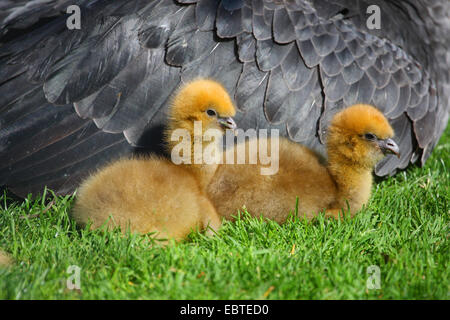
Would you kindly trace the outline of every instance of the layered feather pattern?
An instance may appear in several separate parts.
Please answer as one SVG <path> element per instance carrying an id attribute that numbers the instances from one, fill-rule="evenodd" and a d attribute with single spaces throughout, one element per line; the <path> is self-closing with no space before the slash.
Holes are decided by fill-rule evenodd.
<path id="1" fill-rule="evenodd" d="M 408 1 L 324 0 L 244 0 L 76 1 L 56 0 L 0 1 L 0 185 L 6 185 L 19 195 L 41 191 L 45 185 L 60 193 L 72 192 L 82 178 L 106 162 L 140 151 L 154 151 L 160 147 L 160 133 L 167 117 L 168 98 L 180 84 L 200 76 L 213 78 L 221 82 L 234 98 L 238 109 L 236 121 L 240 128 L 279 129 L 281 134 L 323 153 L 323 144 L 329 121 L 336 112 L 354 103 L 374 104 L 385 114 L 395 130 L 402 155 L 400 159 L 389 156 L 377 166 L 376 173 L 384 177 L 415 162 L 424 163 L 447 125 L 450 93 L 450 4 L 445 0 Z M 382 10 L 382 29 L 368 30 L 366 8 L 374 3 Z M 81 30 L 68 30 L 66 7 L 74 3 L 81 8 Z"/>

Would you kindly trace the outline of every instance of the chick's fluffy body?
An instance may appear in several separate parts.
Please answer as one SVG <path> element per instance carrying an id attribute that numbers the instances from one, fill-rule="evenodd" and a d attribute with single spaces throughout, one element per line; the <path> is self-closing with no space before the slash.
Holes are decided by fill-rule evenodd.
<path id="1" fill-rule="evenodd" d="M 333 202 L 337 194 L 336 185 L 326 169 L 320 162 L 319 158 L 308 148 L 280 137 L 279 144 L 279 168 L 277 173 L 272 175 L 261 175 L 261 168 L 266 166 L 259 162 L 255 164 L 220 164 L 207 189 L 208 195 L 221 216 L 230 219 L 244 206 L 250 214 L 257 216 L 261 215 L 282 224 L 290 212 L 294 212 L 296 205 L 296 196 L 299 196 L 299 212 L 303 212 L 310 218 L 317 212 L 330 206 Z M 251 159 L 247 152 L 257 152 L 248 147 L 250 141 L 246 141 L 247 159 Z M 266 146 L 271 146 L 269 138 Z M 226 152 L 234 152 L 234 150 L 227 150 Z"/>
<path id="2" fill-rule="evenodd" d="M 128 228 L 132 231 L 141 233 L 158 232 L 157 237 L 179 239 L 183 238 L 193 229 L 204 229 L 210 224 L 212 228 L 218 228 L 221 222 L 214 208 L 208 199 L 201 191 L 195 179 L 188 171 L 165 160 L 154 158 L 148 159 L 126 159 L 118 161 L 104 168 L 86 180 L 78 190 L 76 203 L 73 212 L 73 217 L 81 225 L 86 225 L 90 220 L 93 228 L 98 228 L 106 222 L 109 227 L 120 226 L 123 232 Z"/>
<path id="3" fill-rule="evenodd" d="M 350 209 L 350 215 L 355 214 L 370 198 L 372 182 L 372 170 L 376 163 L 385 155 L 376 143 L 365 139 L 363 135 L 370 132 L 383 139 L 393 136 L 393 130 L 381 112 L 369 105 L 358 104 L 345 109 L 334 116 L 328 131 L 327 145 L 328 163 L 321 159 L 315 153 L 304 146 L 291 142 L 284 138 L 279 139 L 279 171 L 273 175 L 261 175 L 262 164 L 220 165 L 207 189 L 208 195 L 220 215 L 229 219 L 245 206 L 248 212 L 256 216 L 262 215 L 281 223 L 296 209 L 296 199 L 298 196 L 298 214 L 310 219 L 323 210 L 327 216 L 338 217 L 342 210 Z M 246 153 L 253 152 L 249 150 L 247 141 Z M 225 152 L 236 152 L 232 149 Z"/>

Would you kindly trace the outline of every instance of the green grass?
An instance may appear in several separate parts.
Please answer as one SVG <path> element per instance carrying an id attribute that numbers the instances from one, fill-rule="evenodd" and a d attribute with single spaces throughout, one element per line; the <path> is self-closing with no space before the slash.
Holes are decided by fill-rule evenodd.
<path id="1" fill-rule="evenodd" d="M 227 222 L 217 236 L 208 238 L 198 233 L 192 233 L 188 241 L 164 248 L 153 245 L 150 236 L 122 235 L 117 231 L 113 232 L 78 230 L 68 216 L 74 197 L 57 197 L 53 201 L 29 198 L 22 202 L 10 201 L 5 194 L 0 199 L 0 246 L 10 253 L 15 261 L 15 265 L 0 270 L 0 299 L 450 299 L 449 270 L 449 173 L 450 129 L 447 130 L 424 168 L 413 167 L 375 185 L 370 204 L 353 219 L 342 221 L 323 220 L 320 216 L 313 224 L 296 218 L 281 226 L 273 222 L 248 217 L 245 213 L 234 223 Z M 72 275 L 66 271 L 72 264 L 80 267 L 81 290 L 68 290 L 66 280 Z M 380 268 L 381 289 L 368 289 L 366 283 L 369 276 L 366 269 L 373 264 Z"/>

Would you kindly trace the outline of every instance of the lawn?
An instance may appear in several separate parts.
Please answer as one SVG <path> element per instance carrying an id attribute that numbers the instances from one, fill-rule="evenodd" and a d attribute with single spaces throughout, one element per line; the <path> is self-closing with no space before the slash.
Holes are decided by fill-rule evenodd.
<path id="1" fill-rule="evenodd" d="M 281 226 L 273 222 L 249 217 L 244 211 L 235 222 L 226 222 L 217 236 L 209 238 L 193 231 L 188 241 L 163 247 L 154 243 L 150 236 L 123 235 L 118 231 L 114 232 L 79 230 L 68 216 L 74 197 L 52 197 L 49 191 L 46 198 L 12 201 L 6 193 L 0 196 L 0 247 L 11 254 L 15 264 L 7 268 L 0 268 L 0 299 L 450 299 L 449 198 L 450 128 L 448 128 L 424 168 L 413 167 L 375 185 L 370 204 L 353 219 L 334 221 L 319 218 L 312 223 L 296 218 Z M 70 286 L 77 283 L 76 276 L 79 270 L 79 289 Z"/>

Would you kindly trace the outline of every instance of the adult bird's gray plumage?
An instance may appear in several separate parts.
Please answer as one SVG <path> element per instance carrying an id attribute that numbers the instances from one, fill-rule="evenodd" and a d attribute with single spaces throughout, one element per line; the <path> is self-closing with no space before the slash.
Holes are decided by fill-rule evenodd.
<path id="1" fill-rule="evenodd" d="M 346 106 L 359 102 L 375 104 L 393 124 L 402 154 L 400 158 L 389 156 L 377 166 L 376 173 L 380 176 L 391 174 L 416 162 L 421 164 L 427 159 L 447 124 L 450 92 L 450 3 L 446 0 L 277 0 L 162 0 L 158 1 L 130 0 L 46 0 L 18 1 L 0 0 L 0 185 L 5 185 L 18 195 L 41 192 L 46 185 L 60 194 L 71 193 L 88 173 L 110 161 L 133 153 L 159 149 L 160 134 L 166 119 L 167 100 L 180 83 L 200 76 L 213 78 L 223 83 L 234 98 L 239 110 L 235 119 L 240 128 L 277 128 L 281 134 L 323 153 L 325 127 L 332 115 Z M 81 8 L 81 30 L 68 30 L 66 8 L 74 3 Z M 381 10 L 381 28 L 370 30 L 366 26 L 368 5 L 377 5 Z"/>

